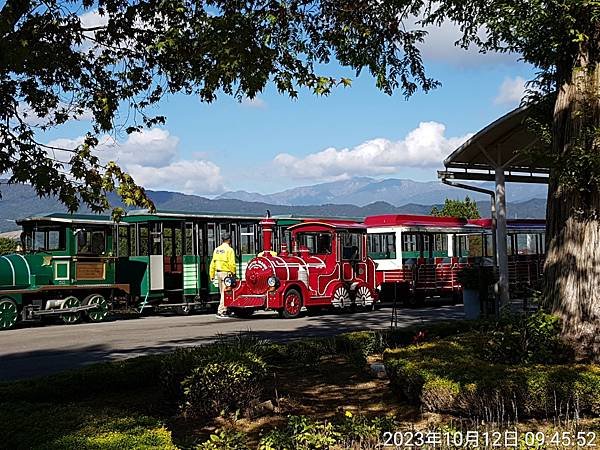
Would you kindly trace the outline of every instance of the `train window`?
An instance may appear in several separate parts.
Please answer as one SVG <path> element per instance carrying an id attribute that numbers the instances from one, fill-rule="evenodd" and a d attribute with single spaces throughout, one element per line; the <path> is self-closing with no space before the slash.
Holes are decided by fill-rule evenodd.
<path id="1" fill-rule="evenodd" d="M 213 223 L 208 223 L 207 228 L 207 239 L 208 251 L 208 255 L 211 255 L 218 244 L 216 244 L 215 228 L 215 224 Z"/>
<path id="2" fill-rule="evenodd" d="M 163 230 L 163 239 L 164 243 L 163 256 L 175 256 L 175 251 L 174 247 L 173 242 L 174 235 L 173 228 L 169 226 L 165 226 Z"/>
<path id="3" fill-rule="evenodd" d="M 330 233 L 300 233 L 297 237 L 300 246 L 308 248 L 310 254 L 331 254 L 331 243 L 332 239 Z"/>
<path id="4" fill-rule="evenodd" d="M 368 235 L 368 252 L 369 256 L 375 259 L 396 259 L 396 238 L 395 233 L 374 233 Z"/>
<path id="5" fill-rule="evenodd" d="M 448 248 L 448 238 L 446 234 L 433 234 L 433 252 L 438 256 L 447 256 Z"/>
<path id="6" fill-rule="evenodd" d="M 536 235 L 534 234 L 519 234 L 516 236 L 517 246 L 517 253 L 522 255 L 527 254 L 536 254 L 537 250 L 536 246 L 537 242 Z"/>
<path id="7" fill-rule="evenodd" d="M 155 222 L 150 224 L 150 246 L 152 255 L 159 255 L 163 254 L 164 248 L 163 250 L 162 228 L 162 224 Z"/>
<path id="8" fill-rule="evenodd" d="M 255 243 L 255 229 L 254 224 L 240 224 L 240 246 L 241 254 L 249 255 L 253 255 L 257 253 Z"/>
<path id="9" fill-rule="evenodd" d="M 340 238 L 342 251 L 342 259 L 347 260 L 360 260 L 362 256 L 362 234 L 356 233 L 339 233 Z"/>
<path id="10" fill-rule="evenodd" d="M 148 224 L 143 224 L 138 226 L 138 256 L 147 256 L 149 253 L 149 249 L 148 245 L 149 243 Z"/>
<path id="11" fill-rule="evenodd" d="M 129 227 L 125 226 L 118 226 L 118 255 L 121 257 L 127 257 L 131 255 L 129 235 Z"/>
<path id="12" fill-rule="evenodd" d="M 92 229 L 88 228 L 86 229 L 80 229 L 76 230 L 77 248 L 77 254 L 82 255 L 103 255 L 106 251 L 106 234 L 105 230 Z"/>
<path id="13" fill-rule="evenodd" d="M 194 244 L 193 233 L 193 223 L 190 222 L 186 222 L 184 228 L 184 255 L 193 255 L 194 253 L 193 242 Z"/>
<path id="14" fill-rule="evenodd" d="M 65 250 L 66 247 L 65 242 L 65 232 L 64 228 L 43 228 L 32 231 L 27 231 L 24 235 L 25 250 L 39 251 L 60 250 Z"/>
<path id="15" fill-rule="evenodd" d="M 424 234 L 425 235 L 421 235 L 423 240 L 423 245 L 422 245 L 424 257 L 428 257 L 430 256 L 430 252 L 431 244 L 430 246 L 431 237 L 430 235 Z"/>
<path id="16" fill-rule="evenodd" d="M 469 256 L 474 257 L 479 257 L 483 256 L 483 239 L 481 235 L 477 234 L 467 235 L 467 237 Z"/>
<path id="17" fill-rule="evenodd" d="M 417 234 L 405 233 L 403 234 L 402 235 L 402 252 L 417 252 Z"/>

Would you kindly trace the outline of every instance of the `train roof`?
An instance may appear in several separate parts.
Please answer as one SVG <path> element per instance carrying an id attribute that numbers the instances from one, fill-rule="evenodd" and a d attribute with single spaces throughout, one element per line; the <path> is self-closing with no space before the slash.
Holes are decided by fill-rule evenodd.
<path id="1" fill-rule="evenodd" d="M 221 219 L 259 221 L 265 217 L 265 214 L 257 214 L 251 213 L 245 214 L 222 212 L 205 212 L 199 211 L 195 212 L 185 211 L 179 211 L 159 210 L 152 214 L 146 210 L 135 210 L 129 212 L 122 220 L 126 222 L 158 221 L 161 220 L 180 220 L 188 218 L 193 219 L 208 219 L 217 218 Z M 358 222 L 360 219 L 343 217 L 328 217 L 326 220 L 319 216 L 288 214 L 270 216 L 277 221 L 295 223 L 303 221 L 313 221 L 330 220 L 354 222 Z"/>
<path id="2" fill-rule="evenodd" d="M 482 225 L 471 223 L 466 219 L 451 217 L 443 217 L 423 215 L 401 214 L 399 215 L 393 214 L 387 215 L 378 215 L 366 217 L 364 222 L 368 228 L 383 227 L 425 227 L 448 228 L 475 228 Z"/>
<path id="3" fill-rule="evenodd" d="M 65 223 L 78 223 L 87 224 L 110 225 L 114 225 L 114 222 L 111 217 L 106 215 L 86 214 L 53 213 L 49 214 L 32 216 L 17 220 L 16 223 L 20 225 L 36 222 Z"/>
<path id="4" fill-rule="evenodd" d="M 311 227 L 322 227 L 341 230 L 345 229 L 352 230 L 366 230 L 366 227 L 364 223 L 357 222 L 348 220 L 321 220 L 319 221 L 307 221 L 303 222 L 293 225 L 288 228 L 289 230 L 293 230 L 304 227 L 310 228 Z"/>
<path id="5" fill-rule="evenodd" d="M 507 219 L 507 228 L 510 230 L 518 230 L 527 229 L 544 230 L 546 223 L 544 219 Z M 485 218 L 483 219 L 470 219 L 469 222 L 476 225 L 486 228 L 491 228 L 492 224 L 492 218 Z"/>

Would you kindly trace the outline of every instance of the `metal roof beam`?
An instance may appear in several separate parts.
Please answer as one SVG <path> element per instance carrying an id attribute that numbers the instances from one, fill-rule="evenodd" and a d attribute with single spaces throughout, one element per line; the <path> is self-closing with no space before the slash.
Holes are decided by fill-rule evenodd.
<path id="1" fill-rule="evenodd" d="M 454 180 L 477 181 L 495 181 L 495 175 L 488 173 L 465 172 L 443 171 L 438 171 L 438 178 L 443 179 Z M 548 183 L 548 177 L 535 175 L 521 175 L 505 174 L 505 182 L 529 183 L 546 184 Z"/>

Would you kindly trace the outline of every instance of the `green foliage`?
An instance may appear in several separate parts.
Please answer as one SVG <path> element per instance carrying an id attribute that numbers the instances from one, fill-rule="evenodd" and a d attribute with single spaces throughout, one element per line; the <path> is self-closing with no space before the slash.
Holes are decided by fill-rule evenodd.
<path id="1" fill-rule="evenodd" d="M 14 253 L 16 252 L 18 244 L 18 241 L 17 241 L 13 239 L 2 237 L 0 237 L 0 255 L 4 255 Z"/>
<path id="2" fill-rule="evenodd" d="M 575 410 L 578 414 L 598 414 L 600 410 L 600 367 L 591 365 L 564 364 L 564 357 L 556 337 L 558 329 L 556 320 L 540 313 L 515 324 L 515 318 L 500 324 L 483 326 L 481 330 L 423 344 L 387 351 L 384 355 L 386 368 L 393 390 L 402 397 L 419 404 L 429 411 L 443 411 L 497 420 L 502 417 L 540 416 L 572 414 Z"/>
<path id="3" fill-rule="evenodd" d="M 71 404 L 67 405 L 60 405 L 40 403 L 36 404 L 15 402 L 0 404 L 0 432 L 3 437 L 2 448 L 41 450 L 67 450 L 71 449 L 94 450 L 116 450 L 132 448 L 148 450 L 158 448 L 169 450 L 177 449 L 171 439 L 171 434 L 157 419 L 147 416 L 126 414 L 121 411 L 112 409 L 101 409 Z"/>
<path id="4" fill-rule="evenodd" d="M 244 433 L 225 428 L 220 430 L 216 433 L 211 435 L 208 440 L 197 446 L 197 450 L 245 450 L 249 449 L 246 441 L 246 437 Z"/>
<path id="5" fill-rule="evenodd" d="M 192 370 L 191 374 L 184 379 L 182 383 L 184 394 L 184 410 L 187 415 L 212 417 L 216 415 L 238 411 L 242 411 L 249 407 L 252 401 L 258 400 L 263 390 L 263 383 L 267 373 L 266 365 L 262 359 L 255 355 L 247 354 L 237 358 L 233 361 L 210 361 Z"/>
<path id="6" fill-rule="evenodd" d="M 481 217 L 476 203 L 466 196 L 464 201 L 458 200 L 446 199 L 443 207 L 440 209 L 434 206 L 431 211 L 431 215 L 443 217 L 453 217 L 467 219 L 477 219 Z"/>
<path id="7" fill-rule="evenodd" d="M 491 362 L 508 364 L 515 363 L 529 363 L 538 364 L 563 362 L 570 356 L 567 348 L 563 343 L 560 337 L 561 325 L 557 317 L 540 310 L 531 315 L 511 315 L 503 317 L 494 327 L 489 329 L 484 335 L 486 343 L 483 349 L 483 358 Z"/>
<path id="8" fill-rule="evenodd" d="M 359 8 L 323 4 L 308 8 L 298 0 L 281 3 L 213 1 L 171 2 L 130 2 L 126 0 L 68 2 L 63 0 L 50 0 L 38 6 L 16 0 L 7 0 L 0 10 L 0 84 L 3 89 L 0 104 L 0 174 L 10 172 L 14 182 L 31 182 L 40 196 L 54 194 L 72 211 L 82 203 L 97 211 L 109 207 L 105 192 L 117 190 L 125 204 L 154 207 L 143 190 L 113 162 L 104 163 L 99 159 L 98 144 L 104 133 L 123 130 L 128 134 L 166 122 L 164 117 L 152 115 L 154 108 L 166 94 L 182 92 L 212 103 L 219 92 L 239 99 L 256 97 L 271 81 L 279 92 L 296 98 L 301 87 L 317 95 L 327 95 L 338 86 L 349 86 L 352 81 L 345 77 L 335 78 L 328 74 L 327 65 L 334 58 L 354 72 L 369 71 L 375 79 L 377 87 L 389 94 L 399 88 L 407 97 L 420 88 L 428 92 L 439 84 L 426 76 L 417 46 L 425 35 L 424 31 L 399 26 L 399 21 L 412 17 L 411 8 L 372 3 Z M 81 142 L 61 147 L 44 145 L 42 132 L 85 116 L 91 117 L 92 125 Z M 97 14 L 98 25 L 89 28 L 79 14 Z"/>
<path id="9" fill-rule="evenodd" d="M 303 416 L 290 416 L 285 427 L 271 430 L 262 437 L 259 443 L 258 450 L 311 450 L 335 448 L 369 449 L 378 447 L 383 432 L 395 429 L 397 425 L 393 417 L 380 417 L 372 419 L 346 412 L 343 416 L 337 417 L 331 421 L 319 421 Z"/>
<path id="10" fill-rule="evenodd" d="M 236 336 L 218 339 L 215 343 L 206 346 L 183 348 L 177 350 L 164 356 L 162 360 L 159 372 L 160 383 L 167 399 L 177 404 L 182 404 L 184 397 L 184 389 L 182 384 L 186 378 L 190 376 L 195 369 L 203 367 L 210 363 L 249 362 L 252 366 L 254 361 L 263 361 L 263 357 L 273 351 L 272 344 L 251 335 L 241 333 Z"/>

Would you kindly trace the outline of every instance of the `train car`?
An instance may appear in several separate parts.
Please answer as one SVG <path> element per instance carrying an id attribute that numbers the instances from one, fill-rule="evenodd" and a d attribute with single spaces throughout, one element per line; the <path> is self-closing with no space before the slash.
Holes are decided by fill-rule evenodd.
<path id="1" fill-rule="evenodd" d="M 349 308 L 358 306 L 371 308 L 378 302 L 374 261 L 367 256 L 366 237 L 366 226 L 350 220 L 305 221 L 288 227 L 291 237 L 291 252 L 285 244 L 278 253 L 273 250 L 272 237 L 276 221 L 270 218 L 261 221 L 264 249 L 262 255 L 251 260 L 247 267 L 244 280 L 237 280 L 232 277 L 226 279 L 225 306 L 238 315 L 247 316 L 256 310 L 275 310 L 284 318 L 296 318 L 303 309 L 326 307 Z"/>
<path id="2" fill-rule="evenodd" d="M 545 220 L 539 219 L 507 219 L 507 247 L 510 291 L 511 295 L 518 295 L 526 294 L 533 290 L 541 289 L 546 248 L 545 237 Z M 492 223 L 491 219 L 481 219 L 469 220 L 470 223 L 484 228 L 486 235 L 491 236 L 491 229 Z"/>
<path id="3" fill-rule="evenodd" d="M 491 236 L 481 224 L 472 223 L 465 219 L 416 215 L 379 215 L 366 217 L 365 222 L 368 233 L 368 253 L 377 265 L 377 286 L 383 299 L 399 299 L 409 306 L 420 306 L 426 297 L 450 297 L 459 302 L 463 289 L 457 278 L 458 271 L 464 267 L 474 263 L 492 265 L 493 261 L 493 248 Z"/>
<path id="4" fill-rule="evenodd" d="M 20 220 L 16 222 L 24 228 L 21 237 L 23 252 L 0 256 L 0 330 L 11 329 L 19 321 L 37 321 L 49 317 L 57 317 L 67 324 L 75 323 L 84 318 L 96 322 L 104 320 L 108 313 L 112 298 L 117 295 L 129 295 L 129 285 L 116 282 L 116 260 L 114 244 L 115 223 L 107 217 L 92 215 L 52 214 Z"/>

